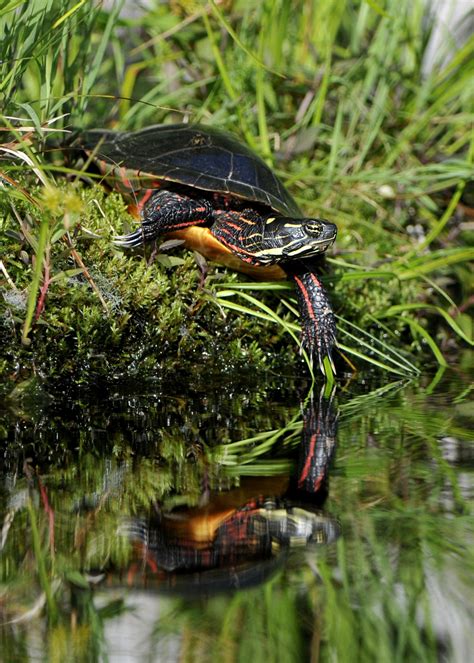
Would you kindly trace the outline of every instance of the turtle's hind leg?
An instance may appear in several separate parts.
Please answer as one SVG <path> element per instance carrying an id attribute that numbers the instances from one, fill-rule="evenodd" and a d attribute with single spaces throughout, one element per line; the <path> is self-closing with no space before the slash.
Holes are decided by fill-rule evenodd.
<path id="1" fill-rule="evenodd" d="M 160 189 L 148 199 L 142 210 L 142 222 L 140 228 L 129 234 L 122 236 L 115 236 L 114 245 L 126 248 L 134 248 L 144 243 L 152 241 L 161 235 L 188 227 L 206 223 L 212 219 L 213 211 L 212 203 L 203 198 L 194 198 L 185 194 L 165 189 Z"/>

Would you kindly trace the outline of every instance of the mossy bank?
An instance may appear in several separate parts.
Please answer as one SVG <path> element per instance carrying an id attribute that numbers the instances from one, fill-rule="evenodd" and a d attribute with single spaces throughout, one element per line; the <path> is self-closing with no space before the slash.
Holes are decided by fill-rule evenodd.
<path id="1" fill-rule="evenodd" d="M 111 236 L 130 222 L 123 199 L 87 182 L 76 164 L 67 164 L 61 152 L 50 153 L 50 142 L 60 145 L 71 128 L 101 127 L 134 130 L 162 122 L 200 122 L 233 132 L 273 167 L 306 215 L 325 217 L 339 227 L 337 244 L 328 256 L 324 279 L 338 319 L 339 354 L 335 357 L 339 374 L 368 368 L 401 376 L 457 362 L 472 340 L 472 190 L 474 145 L 472 115 L 474 37 L 469 38 L 451 59 L 442 58 L 429 70 L 424 62 L 433 25 L 423 0 L 375 3 L 346 1 L 291 3 L 163 3 L 133 18 L 120 14 L 121 2 L 111 9 L 65 0 L 47 4 L 34 0 L 28 3 L 10 3 L 0 14 L 0 94 L 4 132 L 0 141 L 1 370 L 16 380 L 26 375 L 69 376 L 85 382 L 94 376 L 161 375 L 178 369 L 199 371 L 208 363 L 218 368 L 257 371 L 275 368 L 297 375 L 311 374 L 299 355 L 297 314 L 291 283 L 256 284 L 213 265 L 203 289 L 193 256 L 174 250 L 147 262 L 144 257 L 124 255 L 112 248 Z"/>
<path id="2" fill-rule="evenodd" d="M 192 253 L 175 250 L 157 255 L 127 254 L 112 247 L 111 233 L 122 231 L 124 221 L 133 222 L 120 195 L 106 192 L 99 186 L 76 186 L 71 197 L 71 186 L 64 182 L 57 194 L 41 201 L 50 229 L 44 267 L 47 273 L 36 302 L 31 328 L 25 341 L 22 336 L 28 301 L 28 290 L 35 263 L 34 238 L 38 229 L 38 208 L 18 203 L 14 206 L 19 217 L 14 216 L 5 204 L 2 208 L 2 254 L 8 253 L 8 287 L 3 287 L 1 301 L 1 351 L 2 373 L 37 374 L 50 377 L 71 377 L 83 383 L 94 376 L 111 379 L 144 375 L 159 377 L 194 364 L 201 370 L 207 365 L 225 370 L 250 364 L 255 369 L 265 369 L 275 362 L 275 355 L 283 353 L 287 362 L 293 353 L 293 341 L 285 338 L 276 325 L 265 325 L 254 319 L 226 311 L 216 303 L 214 285 L 220 281 L 236 282 L 237 276 L 215 266 L 211 267 L 206 281 L 202 285 L 201 272 Z M 62 200 L 67 194 L 74 211 L 66 241 Z M 32 197 L 41 191 L 31 190 Z"/>

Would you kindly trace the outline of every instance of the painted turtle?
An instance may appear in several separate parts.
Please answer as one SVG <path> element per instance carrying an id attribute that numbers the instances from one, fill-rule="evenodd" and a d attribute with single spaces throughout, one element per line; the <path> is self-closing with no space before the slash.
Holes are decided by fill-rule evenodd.
<path id="1" fill-rule="evenodd" d="M 154 126 L 135 132 L 117 132 L 106 130 L 91 130 L 80 135 L 76 143 L 97 165 L 104 175 L 113 176 L 117 188 L 124 191 L 143 194 L 138 205 L 142 218 L 141 227 L 134 232 L 115 238 L 115 245 L 126 248 L 134 248 L 161 235 L 182 239 L 185 245 L 216 261 L 260 279 L 292 278 L 295 283 L 302 320 L 303 334 L 302 341 L 310 356 L 316 355 L 321 366 L 326 355 L 330 358 L 335 341 L 336 325 L 329 301 L 316 273 L 313 258 L 330 247 L 336 238 L 337 226 L 322 219 L 304 218 L 297 204 L 265 162 L 229 133 L 204 125 L 171 124 Z"/>

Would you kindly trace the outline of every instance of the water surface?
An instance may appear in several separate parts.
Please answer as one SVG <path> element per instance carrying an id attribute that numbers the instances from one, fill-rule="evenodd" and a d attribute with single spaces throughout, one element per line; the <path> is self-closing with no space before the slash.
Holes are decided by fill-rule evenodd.
<path id="1" fill-rule="evenodd" d="M 195 376 L 178 386 L 154 381 L 96 389 L 44 388 L 30 384 L 4 400 L 0 423 L 3 446 L 1 483 L 2 533 L 0 618 L 2 661 L 98 661 L 326 661 L 468 661 L 474 646 L 472 630 L 474 452 L 469 384 L 462 372 L 450 371 L 434 380 L 381 382 L 369 377 L 339 384 L 335 393 L 278 376 Z"/>

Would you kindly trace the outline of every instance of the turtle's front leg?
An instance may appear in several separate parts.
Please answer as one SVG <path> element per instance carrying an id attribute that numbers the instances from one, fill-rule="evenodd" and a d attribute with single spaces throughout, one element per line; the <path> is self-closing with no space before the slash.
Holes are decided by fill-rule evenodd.
<path id="1" fill-rule="evenodd" d="M 325 291 L 316 273 L 302 266 L 289 266 L 285 265 L 285 269 L 295 282 L 298 301 L 301 314 L 302 328 L 302 343 L 311 358 L 316 356 L 323 374 L 323 359 L 327 355 L 333 367 L 331 353 L 336 341 L 336 326 L 335 317 Z"/>
<path id="2" fill-rule="evenodd" d="M 213 217 L 213 207 L 207 199 L 195 199 L 183 194 L 165 189 L 161 189 L 152 194 L 145 204 L 141 213 L 143 219 L 140 227 L 132 233 L 122 236 L 117 236 L 114 240 L 115 245 L 127 248 L 134 248 L 143 243 L 147 243 L 168 232 L 179 230 L 191 226 L 207 223 Z"/>

